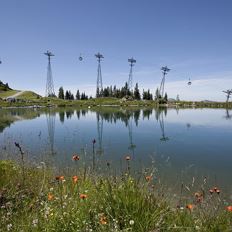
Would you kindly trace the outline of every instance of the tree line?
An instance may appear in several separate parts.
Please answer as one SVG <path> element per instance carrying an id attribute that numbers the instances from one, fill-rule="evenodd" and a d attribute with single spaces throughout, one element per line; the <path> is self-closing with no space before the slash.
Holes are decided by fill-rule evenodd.
<path id="1" fill-rule="evenodd" d="M 58 98 L 68 100 L 88 100 L 88 99 L 93 97 L 90 96 L 89 98 L 88 95 L 85 94 L 85 92 L 80 93 L 80 92 L 78 89 L 74 98 L 74 96 L 73 93 L 69 90 L 64 91 L 63 87 L 60 87 L 58 93 Z"/>
<path id="2" fill-rule="evenodd" d="M 127 81 L 124 86 L 118 89 L 116 85 L 112 86 L 108 86 L 106 87 L 101 90 L 97 89 L 96 92 L 96 98 L 105 97 L 119 98 L 119 99 L 123 98 L 139 100 L 155 100 L 164 103 L 168 101 L 168 97 L 166 92 L 164 98 L 162 98 L 159 92 L 159 91 L 158 87 L 153 98 L 153 94 L 150 91 L 150 89 L 146 90 L 143 89 L 142 95 L 140 92 L 139 87 L 137 82 L 134 89 L 134 90 L 129 89 Z M 63 87 L 60 87 L 59 90 L 58 94 L 58 98 L 62 99 L 71 100 L 87 100 L 92 98 L 92 96 L 89 97 L 85 92 L 81 93 L 78 89 L 75 96 L 74 95 L 70 90 L 68 91 L 69 90 L 64 91 Z"/>

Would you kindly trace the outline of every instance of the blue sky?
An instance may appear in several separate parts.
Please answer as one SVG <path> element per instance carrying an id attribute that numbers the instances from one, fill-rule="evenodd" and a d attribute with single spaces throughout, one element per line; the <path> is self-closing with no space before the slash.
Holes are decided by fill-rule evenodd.
<path id="1" fill-rule="evenodd" d="M 103 85 L 113 85 L 122 86 L 128 79 L 129 67 L 127 59 L 132 56 L 137 60 L 134 70 L 134 83 L 138 82 L 141 90 L 149 88 L 154 92 L 161 82 L 161 67 L 166 65 L 172 69 L 167 77 L 166 90 L 173 99 L 178 93 L 181 99 L 192 100 L 226 100 L 222 90 L 232 88 L 232 48 L 231 44 L 232 38 L 232 0 L 226 0 L 107 0 L 0 0 L 0 57 L 2 61 L 0 68 L 0 80 L 7 82 L 15 89 L 32 90 L 41 94 L 45 94 L 47 60 L 43 53 L 48 49 L 54 52 L 55 56 L 52 60 L 53 77 L 56 91 L 61 86 L 74 92 L 78 89 L 94 96 L 97 73 L 97 62 L 94 56 L 99 50 L 105 57 L 102 64 Z M 84 58 L 82 62 L 77 59 L 81 52 Z M 192 86 L 186 85 L 189 77 L 192 81 Z"/>

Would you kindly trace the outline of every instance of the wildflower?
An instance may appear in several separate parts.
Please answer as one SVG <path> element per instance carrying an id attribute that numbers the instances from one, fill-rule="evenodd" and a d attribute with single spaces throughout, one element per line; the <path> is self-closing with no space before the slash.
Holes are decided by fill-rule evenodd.
<path id="1" fill-rule="evenodd" d="M 130 220 L 129 223 L 130 225 L 134 225 L 134 220 Z"/>
<path id="2" fill-rule="evenodd" d="M 102 215 L 100 218 L 100 224 L 105 225 L 107 224 L 107 221 L 106 217 Z"/>
<path id="3" fill-rule="evenodd" d="M 215 190 L 211 189 L 209 190 L 210 194 L 213 194 L 214 191 Z"/>
<path id="4" fill-rule="evenodd" d="M 220 190 L 218 188 L 216 191 L 217 194 L 220 194 Z"/>
<path id="5" fill-rule="evenodd" d="M 32 224 L 35 228 L 38 224 L 38 219 L 34 219 L 32 222 Z"/>
<path id="6" fill-rule="evenodd" d="M 54 195 L 52 193 L 48 193 L 48 200 L 51 201 L 54 199 Z"/>
<path id="7" fill-rule="evenodd" d="M 203 200 L 203 194 L 198 192 L 196 192 L 195 195 L 196 198 L 198 203 L 202 202 Z"/>
<path id="8" fill-rule="evenodd" d="M 194 204 L 190 204 L 186 205 L 186 207 L 187 209 L 192 210 L 194 206 L 192 205 Z"/>
<path id="9" fill-rule="evenodd" d="M 86 199 L 88 197 L 87 194 L 80 194 L 80 198 L 82 199 Z"/>
<path id="10" fill-rule="evenodd" d="M 213 190 L 215 192 L 217 192 L 218 188 L 216 187 L 214 187 Z"/>
<path id="11" fill-rule="evenodd" d="M 131 157 L 129 155 L 124 158 L 128 161 L 131 160 Z"/>
<path id="12" fill-rule="evenodd" d="M 76 161 L 80 160 L 80 156 L 78 155 L 73 155 L 72 158 L 72 160 Z"/>
<path id="13" fill-rule="evenodd" d="M 202 196 L 202 194 L 198 192 L 197 192 L 194 194 L 196 198 L 197 198 Z"/>
<path id="14" fill-rule="evenodd" d="M 7 227 L 7 231 L 10 231 L 12 228 L 12 224 L 8 224 Z"/>
<path id="15" fill-rule="evenodd" d="M 64 181 L 64 176 L 56 176 L 55 179 L 59 181 Z"/>
<path id="16" fill-rule="evenodd" d="M 74 176 L 72 177 L 73 183 L 77 183 L 78 179 L 78 176 Z"/>
<path id="17" fill-rule="evenodd" d="M 232 206 L 228 206 L 227 208 L 226 206 L 227 211 L 232 212 Z"/>
<path id="18" fill-rule="evenodd" d="M 152 180 L 152 176 L 150 175 L 145 177 L 146 181 L 148 181 L 148 182 Z"/>

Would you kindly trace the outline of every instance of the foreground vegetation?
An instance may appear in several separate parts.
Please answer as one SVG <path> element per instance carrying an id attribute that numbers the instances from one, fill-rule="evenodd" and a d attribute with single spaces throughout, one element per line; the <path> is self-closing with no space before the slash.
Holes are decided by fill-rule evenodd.
<path id="1" fill-rule="evenodd" d="M 104 175 L 97 174 L 90 168 L 78 169 L 78 163 L 82 158 L 75 154 L 72 158 L 76 163 L 77 168 L 71 171 L 64 170 L 59 172 L 49 168 L 43 162 L 38 166 L 28 166 L 23 159 L 21 165 L 5 160 L 0 161 L 0 209 L 1 231 L 97 231 L 133 231 L 137 232 L 166 231 L 232 231 L 232 206 L 226 205 L 220 197 L 220 190 L 215 187 L 208 192 L 202 186 L 197 193 L 192 193 L 192 197 L 184 201 L 180 200 L 177 205 L 170 201 L 167 197 L 166 192 L 159 184 L 153 173 L 145 172 L 139 177 L 133 178 L 130 174 L 130 156 L 125 157 L 126 171 L 119 176 L 113 176 L 110 172 L 110 164 L 107 164 L 109 172 Z"/>

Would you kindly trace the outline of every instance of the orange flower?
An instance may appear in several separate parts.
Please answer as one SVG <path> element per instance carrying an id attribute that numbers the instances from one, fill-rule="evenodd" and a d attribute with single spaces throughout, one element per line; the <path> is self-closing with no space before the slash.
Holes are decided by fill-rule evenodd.
<path id="1" fill-rule="evenodd" d="M 145 177 L 146 181 L 151 181 L 152 180 L 152 176 L 150 175 Z"/>
<path id="2" fill-rule="evenodd" d="M 107 220 L 105 216 L 101 216 L 100 219 L 100 224 L 104 225 L 107 224 Z"/>
<path id="3" fill-rule="evenodd" d="M 227 211 L 232 212 L 232 206 L 228 206 L 227 208 L 226 206 Z"/>
<path id="4" fill-rule="evenodd" d="M 64 176 L 56 176 L 55 179 L 59 181 L 63 181 L 64 180 Z"/>
<path id="5" fill-rule="evenodd" d="M 77 183 L 78 179 L 78 176 L 74 176 L 72 177 L 73 183 Z"/>
<path id="6" fill-rule="evenodd" d="M 131 157 L 129 155 L 124 158 L 128 161 L 131 160 Z"/>
<path id="7" fill-rule="evenodd" d="M 48 193 L 48 200 L 51 201 L 54 199 L 54 195 L 52 193 Z"/>
<path id="8" fill-rule="evenodd" d="M 190 210 L 192 210 L 194 206 L 193 204 L 189 204 L 185 206 L 187 207 L 186 208 Z"/>
<path id="9" fill-rule="evenodd" d="M 72 158 L 72 160 L 76 161 L 80 160 L 80 156 L 78 155 L 73 155 Z"/>
<path id="10" fill-rule="evenodd" d="M 87 197 L 87 195 L 85 194 L 80 194 L 80 198 L 82 199 L 86 199 Z"/>

